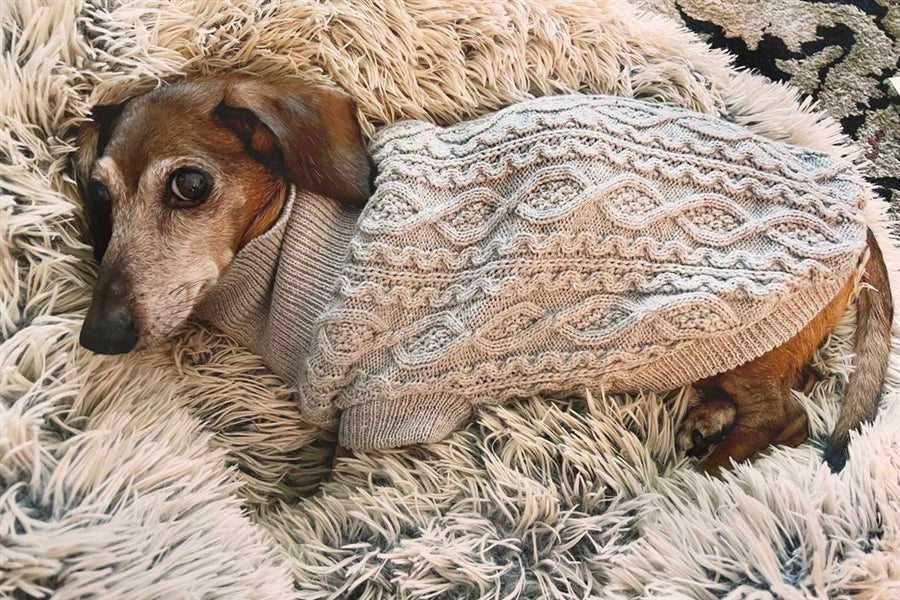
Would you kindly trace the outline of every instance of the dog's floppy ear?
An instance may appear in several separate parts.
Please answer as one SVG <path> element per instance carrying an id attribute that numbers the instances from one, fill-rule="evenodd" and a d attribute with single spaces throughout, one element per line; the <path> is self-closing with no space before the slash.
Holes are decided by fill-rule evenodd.
<path id="1" fill-rule="evenodd" d="M 112 236 L 111 208 L 107 200 L 96 195 L 89 184 L 93 164 L 102 153 L 109 140 L 114 122 L 121 112 L 124 105 L 99 105 L 92 108 L 91 119 L 79 128 L 76 138 L 77 150 L 74 159 L 75 172 L 80 194 L 84 204 L 93 244 L 95 259 L 101 261 Z"/>
<path id="2" fill-rule="evenodd" d="M 303 189 L 329 197 L 351 206 L 359 207 L 365 204 L 371 192 L 373 170 L 357 116 L 354 99 L 337 87 L 315 86 L 286 81 L 270 83 L 259 80 L 245 79 L 229 82 L 225 87 L 223 100 L 216 109 L 216 116 L 234 131 L 258 160 L 282 170 L 287 179 Z"/>

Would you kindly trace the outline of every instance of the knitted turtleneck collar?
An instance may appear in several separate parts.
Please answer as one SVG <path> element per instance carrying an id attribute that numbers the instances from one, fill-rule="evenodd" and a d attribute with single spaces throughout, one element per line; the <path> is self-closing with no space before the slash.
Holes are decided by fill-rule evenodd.
<path id="1" fill-rule="evenodd" d="M 282 212 L 274 226 L 239 251 L 226 271 L 196 310 L 197 316 L 216 325 L 265 359 L 268 366 L 291 383 L 295 383 L 298 358 L 307 355 L 314 322 L 330 301 L 336 279 L 344 262 L 349 242 L 356 228 L 360 210 L 349 210 L 333 200 L 291 187 Z M 278 315 L 277 327 L 270 320 L 270 315 Z M 291 252 L 282 252 L 283 246 L 291 247 Z"/>

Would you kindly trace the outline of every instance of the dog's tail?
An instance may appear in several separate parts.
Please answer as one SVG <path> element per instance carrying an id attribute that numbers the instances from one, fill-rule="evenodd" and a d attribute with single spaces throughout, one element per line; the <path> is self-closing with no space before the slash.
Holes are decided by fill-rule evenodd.
<path id="1" fill-rule="evenodd" d="M 880 249 L 871 230 L 868 230 L 868 249 L 869 255 L 862 278 L 862 283 L 857 302 L 857 327 L 855 343 L 856 369 L 850 376 L 841 411 L 833 433 L 825 448 L 824 459 L 834 473 L 840 471 L 846 463 L 851 432 L 863 423 L 874 420 L 886 373 L 891 346 L 891 327 L 893 316 L 893 302 L 887 269 Z"/>

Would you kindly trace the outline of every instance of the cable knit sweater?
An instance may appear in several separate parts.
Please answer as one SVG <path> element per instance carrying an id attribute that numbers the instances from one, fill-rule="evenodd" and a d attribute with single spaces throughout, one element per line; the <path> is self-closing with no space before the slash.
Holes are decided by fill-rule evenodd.
<path id="1" fill-rule="evenodd" d="M 325 427 L 339 423 L 339 442 L 352 449 L 389 447 L 441 439 L 468 417 L 472 404 L 501 402 L 514 397 L 603 386 L 617 390 L 665 390 L 736 367 L 787 341 L 814 317 L 854 273 L 865 245 L 865 227 L 861 214 L 868 189 L 852 166 L 822 154 L 762 138 L 737 125 L 670 106 L 614 97 L 564 96 L 535 99 L 448 129 L 423 122 L 405 122 L 383 129 L 370 146 L 378 172 L 375 194 L 361 214 L 343 209 L 334 201 L 302 192 L 292 195 L 275 227 L 245 247 L 198 309 L 200 314 L 265 358 L 269 366 L 295 386 L 304 417 Z"/>

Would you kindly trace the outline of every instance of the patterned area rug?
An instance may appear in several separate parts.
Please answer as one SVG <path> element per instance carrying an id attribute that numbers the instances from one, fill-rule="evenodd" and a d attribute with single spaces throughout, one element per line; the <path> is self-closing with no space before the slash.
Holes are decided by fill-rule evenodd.
<path id="1" fill-rule="evenodd" d="M 811 441 L 795 449 L 781 448 L 718 479 L 702 478 L 674 444 L 675 432 L 694 397 L 689 389 L 663 395 L 611 395 L 599 390 L 571 399 L 532 399 L 481 411 L 468 427 L 439 444 L 340 458 L 332 471 L 333 436 L 304 423 L 287 388 L 244 348 L 196 322 L 166 347 L 123 358 L 94 357 L 76 343 L 96 275 L 72 174 L 73 133 L 95 103 L 115 103 L 171 80 L 241 70 L 263 75 L 296 74 L 313 83 L 337 82 L 357 98 L 366 132 L 407 117 L 452 123 L 535 95 L 582 91 L 648 98 L 731 119 L 765 136 L 839 155 L 855 154 L 839 130 L 842 121 L 877 163 L 873 175 L 890 187 L 896 174 L 897 121 L 882 82 L 897 57 L 897 5 L 889 0 L 853 6 L 791 0 L 652 3 L 676 19 L 644 14 L 617 0 L 432 0 L 388 2 L 90 0 L 40 3 L 0 0 L 0 469 L 0 598 L 131 599 L 184 598 L 334 599 L 697 598 L 899 598 L 900 594 L 900 329 L 896 326 L 891 367 L 879 417 L 851 442 L 849 464 L 835 476 L 821 462 L 821 447 L 835 421 L 844 383 L 852 367 L 853 310 L 849 311 L 815 360 L 824 377 L 809 393 L 796 396 L 810 415 Z M 725 53 L 712 50 L 682 27 L 682 19 L 718 45 L 732 44 L 760 69 L 774 68 L 817 96 L 837 119 L 815 111 L 790 88 L 732 68 Z M 886 222 L 875 200 L 868 218 L 886 243 Z M 826 40 L 854 39 L 850 47 Z"/>
<path id="2" fill-rule="evenodd" d="M 728 0 L 652 0 L 645 5 L 679 20 L 712 46 L 728 51 L 736 57 L 736 64 L 753 70 L 775 81 L 789 82 L 814 99 L 840 122 L 842 130 L 858 142 L 871 163 L 870 178 L 884 197 L 891 202 L 891 213 L 900 216 L 900 94 L 887 80 L 900 74 L 900 5 L 896 0 L 775 0 L 764 2 L 735 2 Z"/>

